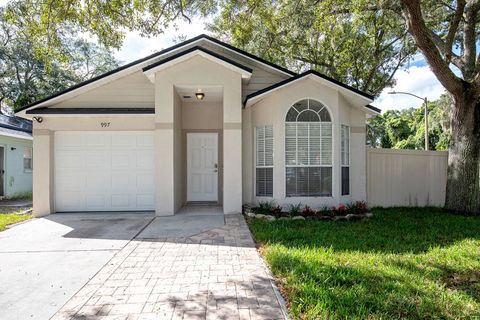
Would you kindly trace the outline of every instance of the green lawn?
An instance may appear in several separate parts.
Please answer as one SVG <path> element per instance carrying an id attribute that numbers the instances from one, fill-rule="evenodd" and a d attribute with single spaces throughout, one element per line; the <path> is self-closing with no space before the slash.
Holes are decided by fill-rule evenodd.
<path id="1" fill-rule="evenodd" d="M 4 231 L 5 230 L 7 225 L 13 224 L 22 221 L 27 220 L 31 218 L 31 214 L 17 214 L 21 211 L 27 209 L 25 208 L 20 208 L 22 209 L 14 208 L 7 208 L 3 207 L 1 208 L 0 209 L 0 231 Z"/>
<path id="2" fill-rule="evenodd" d="M 250 228 L 287 299 L 290 312 L 295 319 L 396 319 L 400 318 L 419 319 L 452 319 L 480 317 L 480 217 L 467 217 L 452 215 L 437 209 L 396 208 L 396 209 L 373 209 L 374 217 L 360 222 L 308 221 L 285 221 L 267 222 L 254 219 L 249 220 Z"/>

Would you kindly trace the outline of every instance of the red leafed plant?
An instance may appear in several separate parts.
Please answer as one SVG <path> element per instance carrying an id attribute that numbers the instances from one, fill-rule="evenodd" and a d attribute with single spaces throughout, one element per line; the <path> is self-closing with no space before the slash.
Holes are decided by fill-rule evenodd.
<path id="1" fill-rule="evenodd" d="M 363 201 L 357 201 L 355 204 L 357 213 L 359 214 L 363 214 L 368 212 L 368 208 L 366 203 Z"/>
<path id="2" fill-rule="evenodd" d="M 282 211 L 283 208 L 279 205 L 276 206 L 271 208 L 270 211 L 271 213 L 275 215 L 279 215 Z"/>
<path id="3" fill-rule="evenodd" d="M 306 205 L 302 210 L 301 215 L 304 216 L 309 216 L 307 217 L 314 216 L 316 213 L 317 212 L 310 207 Z"/>
<path id="4" fill-rule="evenodd" d="M 332 207 L 332 212 L 334 216 L 342 216 L 347 214 L 347 209 L 345 205 L 343 204 L 342 204 L 337 207 Z"/>

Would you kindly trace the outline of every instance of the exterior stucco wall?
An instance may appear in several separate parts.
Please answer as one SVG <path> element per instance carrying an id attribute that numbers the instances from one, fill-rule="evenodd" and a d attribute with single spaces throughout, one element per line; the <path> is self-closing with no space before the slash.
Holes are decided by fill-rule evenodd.
<path id="1" fill-rule="evenodd" d="M 25 147 L 29 148 L 33 148 L 33 141 L 29 140 L 5 136 L 0 136 L 0 146 L 4 146 L 4 196 L 11 197 L 21 193 L 32 193 L 32 171 L 25 171 L 23 165 L 23 156 Z"/>
<path id="2" fill-rule="evenodd" d="M 365 200 L 366 194 L 365 177 L 366 173 L 365 150 L 365 133 L 352 133 L 350 138 L 351 150 L 350 176 L 355 176 L 351 181 L 351 196 L 341 196 L 341 172 L 340 161 L 341 153 L 340 134 L 341 124 L 348 125 L 360 132 L 365 125 L 365 112 L 353 107 L 342 97 L 340 92 L 309 79 L 305 79 L 278 90 L 243 111 L 244 122 L 243 127 L 243 149 L 244 171 L 243 175 L 244 187 L 243 202 L 256 204 L 260 201 L 267 201 L 274 200 L 281 205 L 296 204 L 300 203 L 314 207 L 331 206 L 349 202 L 353 200 Z M 305 98 L 314 99 L 324 104 L 330 113 L 332 119 L 333 145 L 333 181 L 331 197 L 286 197 L 285 182 L 285 115 L 294 103 Z M 273 197 L 257 197 L 255 193 L 255 150 L 254 131 L 256 126 L 272 125 L 274 132 L 274 142 Z"/>

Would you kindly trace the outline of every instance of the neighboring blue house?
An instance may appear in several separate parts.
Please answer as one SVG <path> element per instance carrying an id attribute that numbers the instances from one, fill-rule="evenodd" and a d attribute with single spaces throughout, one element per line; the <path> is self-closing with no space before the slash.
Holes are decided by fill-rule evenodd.
<path id="1" fill-rule="evenodd" d="M 12 197 L 32 192 L 32 173 L 33 167 L 32 154 L 33 141 L 32 134 L 32 125 L 31 121 L 25 119 L 3 115 L 0 115 L 0 197 Z"/>

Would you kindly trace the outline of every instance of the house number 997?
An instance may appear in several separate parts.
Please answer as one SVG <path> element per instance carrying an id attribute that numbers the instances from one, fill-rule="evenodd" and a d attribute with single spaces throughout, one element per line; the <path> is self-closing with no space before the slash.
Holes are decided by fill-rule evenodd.
<path id="1" fill-rule="evenodd" d="M 110 127 L 110 122 L 101 122 L 101 127 L 103 128 Z"/>

